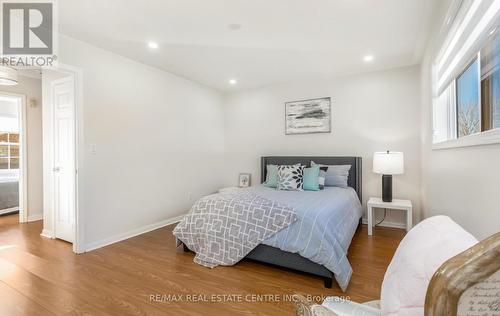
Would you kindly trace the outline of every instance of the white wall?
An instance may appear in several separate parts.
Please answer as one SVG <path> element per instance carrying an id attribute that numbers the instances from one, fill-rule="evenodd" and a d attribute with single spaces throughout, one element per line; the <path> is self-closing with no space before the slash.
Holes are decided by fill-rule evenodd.
<path id="1" fill-rule="evenodd" d="M 419 220 L 420 198 L 420 114 L 419 110 L 420 96 L 419 67 L 409 67 L 340 78 L 329 81 L 306 82 L 278 85 L 251 91 L 231 94 L 226 97 L 225 125 L 226 145 L 225 185 L 235 185 L 240 172 L 251 172 L 254 184 L 260 182 L 260 157 L 267 155 L 325 155 L 338 156 L 343 155 L 363 157 L 363 197 L 364 203 L 371 196 L 381 196 L 381 176 L 371 172 L 373 152 L 387 149 L 405 152 L 405 175 L 394 176 L 394 197 L 411 199 L 415 208 L 414 219 Z M 332 98 L 332 134 L 285 135 L 284 102 L 289 101 L 328 96 Z M 404 223 L 402 212 L 389 212 L 387 223 Z"/>
<path id="2" fill-rule="evenodd" d="M 500 196 L 499 192 L 500 184 L 500 144 L 493 145 L 441 150 L 432 150 L 432 99 L 431 72 L 432 62 L 439 45 L 438 38 L 440 27 L 443 23 L 449 1 L 444 1 L 436 19 L 433 32 L 435 36 L 429 43 L 424 60 L 421 67 L 422 89 L 422 118 L 421 122 L 422 160 L 422 200 L 425 217 L 436 215 L 448 215 L 476 237 L 481 239 L 500 231 Z"/>
<path id="3" fill-rule="evenodd" d="M 26 95 L 27 105 L 27 153 L 28 159 L 27 163 L 28 172 L 27 176 L 28 180 L 28 203 L 27 210 L 28 220 L 41 218 L 43 207 L 43 187 L 42 164 L 42 99 L 41 80 L 22 76 L 18 76 L 18 85 L 12 86 L 1 86 L 0 91 L 2 91 Z M 37 105 L 34 107 L 30 107 L 30 100 L 35 100 Z"/>
<path id="4" fill-rule="evenodd" d="M 61 62 L 83 69 L 84 136 L 83 168 L 79 172 L 83 182 L 82 211 L 85 228 L 85 244 L 94 245 L 142 228 L 186 213 L 195 199 L 216 191 L 223 183 L 222 173 L 224 148 L 222 96 L 213 90 L 162 71 L 67 37 L 60 37 L 59 52 Z M 91 155 L 91 144 L 97 144 L 97 155 Z"/>

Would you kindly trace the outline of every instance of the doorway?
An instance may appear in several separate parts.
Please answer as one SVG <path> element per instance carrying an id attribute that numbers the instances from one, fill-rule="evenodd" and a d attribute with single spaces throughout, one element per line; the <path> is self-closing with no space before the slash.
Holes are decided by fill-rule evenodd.
<path id="1" fill-rule="evenodd" d="M 7 92 L 0 90 L 0 215 L 15 213 L 19 212 L 19 222 L 25 222 L 28 220 L 27 207 L 27 177 L 26 122 L 26 98 L 24 95 Z"/>

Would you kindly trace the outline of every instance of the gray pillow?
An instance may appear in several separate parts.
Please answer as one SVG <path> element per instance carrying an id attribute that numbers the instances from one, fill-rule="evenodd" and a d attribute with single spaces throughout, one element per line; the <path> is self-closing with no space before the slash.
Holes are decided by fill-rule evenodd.
<path id="1" fill-rule="evenodd" d="M 328 167 L 325 177 L 325 186 L 330 186 L 346 188 L 348 187 L 348 180 L 349 172 L 351 168 L 351 165 L 327 165 L 317 164 L 313 161 L 311 161 L 311 166 L 318 165 L 321 167 Z"/>

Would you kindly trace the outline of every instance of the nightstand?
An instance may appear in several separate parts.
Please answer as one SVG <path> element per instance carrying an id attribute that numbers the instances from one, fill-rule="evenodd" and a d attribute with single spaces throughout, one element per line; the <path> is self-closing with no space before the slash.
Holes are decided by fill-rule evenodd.
<path id="1" fill-rule="evenodd" d="M 393 199 L 392 202 L 384 202 L 381 198 L 371 197 L 368 202 L 367 207 L 368 205 L 368 235 L 372 235 L 373 221 L 373 208 L 394 209 L 398 210 L 402 210 L 406 212 L 407 220 L 407 232 L 412 228 L 412 204 L 410 200 L 403 200 Z"/>

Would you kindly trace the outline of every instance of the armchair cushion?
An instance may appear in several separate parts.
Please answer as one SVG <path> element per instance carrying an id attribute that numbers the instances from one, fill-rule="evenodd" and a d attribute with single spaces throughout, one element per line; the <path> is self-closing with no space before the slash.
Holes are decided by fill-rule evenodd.
<path id="1" fill-rule="evenodd" d="M 422 221 L 409 232 L 401 242 L 387 270 L 383 281 L 381 295 L 381 308 L 384 315 L 399 315 L 403 316 L 416 315 L 423 315 L 426 291 L 429 283 L 436 270 L 447 260 L 471 247 L 479 241 L 448 217 L 444 216 L 435 216 Z"/>

